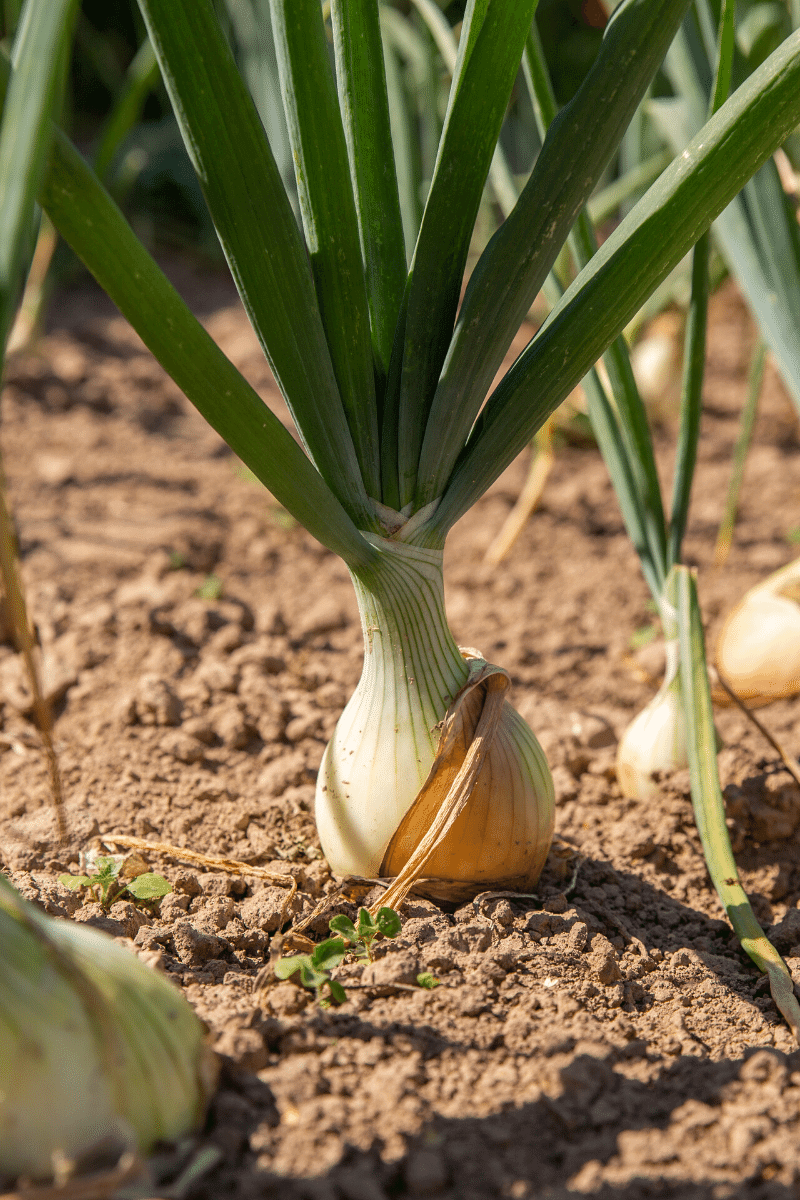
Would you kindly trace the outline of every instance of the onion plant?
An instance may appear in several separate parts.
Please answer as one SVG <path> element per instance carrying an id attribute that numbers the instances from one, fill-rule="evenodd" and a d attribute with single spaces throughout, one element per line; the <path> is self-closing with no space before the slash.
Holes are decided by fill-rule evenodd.
<path id="1" fill-rule="evenodd" d="M 621 338 L 610 348 L 605 360 L 613 391 L 613 404 L 595 371 L 584 380 L 591 418 L 644 573 L 662 621 L 667 647 L 666 675 L 659 692 L 622 735 L 616 767 L 623 794 L 643 800 L 655 798 L 657 773 L 688 765 L 696 820 L 710 876 L 745 951 L 769 979 L 772 995 L 796 1038 L 800 1041 L 800 1011 L 789 970 L 759 926 L 737 873 L 730 842 L 716 762 L 717 746 L 699 606 L 693 573 L 681 562 L 681 549 L 687 521 L 700 427 L 709 289 L 709 234 L 704 233 L 692 254 L 692 288 L 687 325 L 680 426 L 669 516 L 665 514 L 646 414 L 630 367 L 625 342 Z M 734 42 L 734 1 L 722 0 L 714 82 L 709 106 L 712 114 L 721 108 L 730 84 Z M 529 45 L 529 67 L 540 120 L 545 127 L 553 119 L 555 104 L 542 54 L 535 39 Z M 577 262 L 592 261 L 594 233 L 587 213 L 579 218 L 571 244 Z"/>
<path id="2" fill-rule="evenodd" d="M 800 35 L 788 38 L 686 146 L 566 291 L 540 330 L 487 400 L 494 374 L 661 62 L 688 6 L 688 0 L 624 0 L 610 21 L 595 63 L 577 94 L 554 122 L 524 190 L 481 256 L 459 303 L 472 231 L 512 86 L 531 27 L 537 0 L 468 0 L 431 183 L 409 264 L 405 254 L 377 0 L 332 0 L 333 70 L 320 0 L 271 0 L 272 26 L 302 217 L 299 229 L 266 136 L 218 21 L 212 0 L 140 0 L 141 10 L 187 147 L 240 295 L 298 429 L 299 445 L 192 317 L 70 142 L 57 131 L 39 198 L 44 209 L 173 378 L 283 506 L 350 568 L 364 624 L 365 672 L 325 753 L 319 776 L 316 817 L 324 850 L 335 872 L 429 877 L 435 894 L 468 894 L 493 885 L 530 888 L 544 861 L 552 828 L 553 790 L 544 757 L 532 733 L 505 701 L 508 676 L 454 643 L 443 605 L 442 556 L 447 532 L 516 456 L 733 196 L 800 120 Z M 631 514 L 640 546 L 652 542 L 654 582 L 662 593 L 662 529 L 650 511 Z M 641 444 L 634 409 L 619 413 L 620 437 Z"/>

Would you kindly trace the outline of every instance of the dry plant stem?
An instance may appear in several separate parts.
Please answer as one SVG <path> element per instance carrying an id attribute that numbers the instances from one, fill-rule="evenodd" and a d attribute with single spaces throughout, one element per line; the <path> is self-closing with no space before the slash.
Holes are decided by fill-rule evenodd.
<path id="1" fill-rule="evenodd" d="M 126 835 L 102 834 L 99 839 L 108 846 L 115 845 L 159 853 L 177 860 L 236 875 L 249 875 L 279 886 L 288 887 L 289 893 L 284 904 L 284 911 L 297 892 L 297 882 L 293 876 L 270 872 L 263 868 L 237 860 L 212 857 L 180 847 L 160 842 L 151 842 L 137 837 Z"/>
<path id="2" fill-rule="evenodd" d="M 67 825 L 64 811 L 63 788 L 52 736 L 52 715 L 50 706 L 43 694 L 34 655 L 34 643 L 17 562 L 16 541 L 6 497 L 5 475 L 0 461 L 0 571 L 7 600 L 9 613 L 17 644 L 23 658 L 31 689 L 34 713 L 45 753 L 59 840 L 63 844 L 67 838 Z"/>
<path id="3" fill-rule="evenodd" d="M 48 273 L 58 242 L 58 235 L 47 215 L 43 214 L 34 253 L 17 316 L 10 332 L 7 353 L 23 350 L 36 342 L 42 330 L 43 314 L 50 289 L 48 285 Z"/>
<path id="4" fill-rule="evenodd" d="M 56 1184 L 44 1186 L 22 1186 L 20 1190 L 0 1195 L 0 1200 L 111 1200 L 122 1185 L 142 1176 L 145 1165 L 138 1154 L 128 1151 L 122 1157 L 116 1167 L 109 1171 L 85 1177 L 78 1176 Z"/>
<path id="5" fill-rule="evenodd" d="M 506 557 L 539 503 L 554 461 L 553 434 L 553 419 L 551 417 L 537 434 L 532 446 L 533 451 L 527 479 L 521 492 L 499 532 L 486 551 L 484 561 L 491 565 L 497 565 Z"/>
<path id="6" fill-rule="evenodd" d="M 739 432 L 734 450 L 733 462 L 724 512 L 715 547 L 713 559 L 714 566 L 718 568 L 724 565 L 730 553 L 747 455 L 752 435 L 763 378 L 767 349 L 763 340 L 759 340 L 751 362 L 746 399 L 742 412 Z"/>
<path id="7" fill-rule="evenodd" d="M 722 688 L 734 703 L 747 717 L 778 754 L 789 772 L 800 786 L 800 768 L 797 761 L 791 757 L 780 742 L 755 715 L 745 701 L 741 699 L 726 681 L 719 668 L 715 668 L 717 680 Z"/>
<path id="8" fill-rule="evenodd" d="M 467 754 L 451 786 L 446 794 L 435 819 L 400 872 L 381 898 L 369 911 L 373 919 L 381 907 L 400 908 L 415 881 L 421 876 L 428 861 L 434 852 L 442 843 L 458 817 L 469 802 L 475 783 L 489 751 L 498 726 L 506 694 L 510 685 L 509 676 L 491 667 L 484 676 L 485 700 L 474 738 Z M 445 744 L 448 725 L 452 718 L 457 698 L 443 721 L 441 744 Z M 423 788 L 423 793 L 435 779 L 438 763 L 435 759 L 431 772 Z M 473 687 L 478 680 L 469 682 Z"/>

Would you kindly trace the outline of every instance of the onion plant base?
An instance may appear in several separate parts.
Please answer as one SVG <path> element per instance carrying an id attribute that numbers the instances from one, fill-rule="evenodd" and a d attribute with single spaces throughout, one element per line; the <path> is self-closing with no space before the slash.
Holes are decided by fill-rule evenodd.
<path id="1" fill-rule="evenodd" d="M 530 890 L 540 875 L 553 836 L 554 786 L 543 752 L 529 727 L 505 699 L 509 678 L 471 651 L 460 652 L 445 620 L 441 552 L 388 539 L 371 538 L 381 551 L 381 564 L 368 581 L 354 576 L 364 636 L 364 664 L 361 680 L 326 749 L 317 783 L 316 818 L 323 850 L 335 874 L 405 878 L 431 898 L 460 902 L 490 888 Z"/>

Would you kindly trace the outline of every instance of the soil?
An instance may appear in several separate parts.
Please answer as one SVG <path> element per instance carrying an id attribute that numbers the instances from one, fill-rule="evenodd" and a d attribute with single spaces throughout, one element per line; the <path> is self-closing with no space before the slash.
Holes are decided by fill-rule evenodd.
<path id="1" fill-rule="evenodd" d="M 380 943 L 373 966 L 345 966 L 346 1004 L 325 1010 L 293 982 L 269 982 L 269 945 L 329 895 L 333 903 L 309 927 L 320 938 L 333 911 L 353 913 L 365 890 L 340 893 L 320 853 L 313 820 L 314 777 L 325 743 L 361 669 L 361 632 L 346 568 L 290 520 L 197 416 L 107 302 L 86 286 L 58 298 L 42 346 L 8 364 L 1 436 L 27 588 L 41 646 L 67 800 L 69 841 L 59 847 L 29 695 L 7 633 L 0 649 L 0 860 L 17 887 L 49 912 L 104 928 L 177 982 L 203 1019 L 223 1063 L 222 1082 L 199 1138 L 155 1160 L 147 1196 L 363 1200 L 436 1196 L 448 1200 L 571 1196 L 789 1199 L 800 1194 L 800 1054 L 772 1002 L 765 980 L 741 951 L 707 878 L 684 773 L 665 779 L 657 802 L 622 800 L 614 775 L 615 739 L 654 692 L 659 673 L 659 641 L 634 649 L 655 618 L 601 460 L 591 446 L 561 446 L 539 510 L 501 568 L 486 567 L 482 557 L 519 491 L 527 466 L 523 455 L 451 534 L 446 561 L 448 611 L 455 636 L 511 671 L 514 701 L 538 734 L 553 768 L 558 803 L 556 841 L 535 897 L 485 896 L 454 911 L 412 897 L 398 938 Z M 791 559 L 800 518 L 797 417 L 773 369 L 768 369 L 732 552 L 723 571 L 710 566 L 755 331 L 733 287 L 727 284 L 713 300 L 703 435 L 687 546 L 712 640 L 726 611 L 748 586 Z M 741 875 L 760 918 L 800 981 L 800 791 L 771 749 L 736 710 L 719 712 L 720 768 Z M 299 890 L 286 913 L 286 889 L 254 876 L 211 871 L 152 852 L 146 858 L 175 889 L 154 912 L 118 900 L 108 911 L 56 881 L 109 834 L 133 835 L 294 875 Z M 184 273 L 180 281 L 216 339 L 277 411 L 286 416 L 256 342 L 226 282 Z M 763 712 L 773 732 L 796 752 L 796 701 L 784 701 Z M 658 450 L 667 476 L 674 421 L 663 417 Z M 415 985 L 424 970 L 441 981 L 433 991 Z"/>

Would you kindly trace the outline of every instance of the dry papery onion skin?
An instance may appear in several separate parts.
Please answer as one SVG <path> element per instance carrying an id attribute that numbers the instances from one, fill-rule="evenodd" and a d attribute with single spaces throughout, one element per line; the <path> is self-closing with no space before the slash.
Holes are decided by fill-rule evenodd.
<path id="1" fill-rule="evenodd" d="M 752 707 L 759 707 L 800 692 L 800 558 L 748 591 L 726 619 L 717 642 L 715 662 L 718 670 L 732 691 Z M 731 704 L 731 699 L 722 688 L 713 691 L 714 701 L 722 705 Z"/>
<path id="2" fill-rule="evenodd" d="M 483 762 L 457 817 L 425 862 L 422 875 L 414 885 L 417 891 L 435 900 L 462 902 L 488 889 L 528 892 L 538 881 L 552 841 L 554 825 L 554 796 L 552 778 L 542 750 L 523 717 L 503 698 L 497 724 Z M 400 875 L 442 806 L 474 740 L 486 695 L 480 682 L 456 698 L 447 717 L 428 778 L 387 846 L 380 870 L 381 877 L 393 878 Z M 483 663 L 483 669 L 507 679 L 506 673 Z M 482 660 L 471 659 L 473 666 L 480 672 Z"/>
<path id="3" fill-rule="evenodd" d="M 103 1143 L 147 1153 L 157 1142 L 174 1140 L 198 1127 L 216 1082 L 217 1060 L 206 1044 L 204 1027 L 175 986 L 105 934 L 90 927 L 48 917 L 20 897 L 5 878 L 0 875 L 0 944 L 4 956 L 0 983 L 0 1172 L 13 1177 L 50 1178 L 55 1162 L 79 1158 Z"/>

